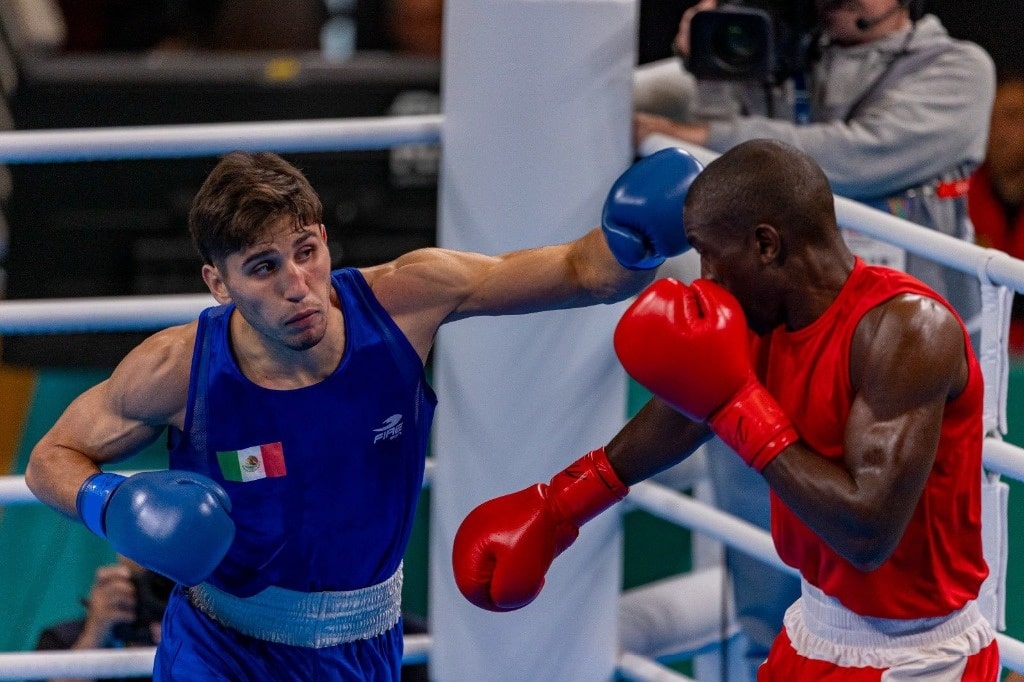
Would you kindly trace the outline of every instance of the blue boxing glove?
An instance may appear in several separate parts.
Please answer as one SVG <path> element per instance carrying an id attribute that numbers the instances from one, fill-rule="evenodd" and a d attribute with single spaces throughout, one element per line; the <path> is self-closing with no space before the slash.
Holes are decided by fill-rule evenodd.
<path id="1" fill-rule="evenodd" d="M 679 148 L 666 148 L 639 160 L 624 172 L 613 184 L 605 202 L 602 217 L 602 226 L 609 248 L 622 266 L 634 270 L 656 269 L 667 258 L 689 250 L 683 225 L 683 206 L 689 187 L 696 176 L 703 170 L 703 166 L 689 153 Z"/>
<path id="2" fill-rule="evenodd" d="M 196 585 L 208 577 L 220 563 L 234 539 L 235 525 L 229 514 L 231 500 L 219 484 L 203 475 L 186 471 L 172 470 L 140 473 L 127 477 L 112 473 L 97 473 L 85 480 L 77 495 L 76 506 L 80 519 L 96 535 L 106 538 L 117 552 L 156 572 L 187 586 Z"/>

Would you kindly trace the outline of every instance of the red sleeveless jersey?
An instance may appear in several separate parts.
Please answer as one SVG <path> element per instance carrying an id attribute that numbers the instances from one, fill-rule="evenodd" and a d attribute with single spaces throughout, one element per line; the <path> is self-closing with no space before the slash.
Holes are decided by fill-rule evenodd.
<path id="1" fill-rule="evenodd" d="M 936 460 L 906 531 L 891 557 L 875 571 L 861 572 L 834 551 L 772 493 L 771 500 L 772 535 L 779 554 L 786 563 L 799 569 L 804 578 L 858 614 L 875 617 L 909 619 L 947 615 L 976 597 L 988 570 L 982 551 L 981 528 L 981 483 L 983 379 L 965 330 L 970 375 L 964 391 L 945 407 Z M 846 425 L 854 395 L 850 377 L 850 347 L 856 325 L 869 310 L 902 293 L 920 294 L 950 306 L 941 297 L 912 277 L 891 269 L 867 266 L 860 259 L 833 304 L 812 325 L 791 333 L 780 327 L 758 341 L 754 349 L 760 377 L 793 421 L 806 445 L 827 459 L 843 460 Z"/>

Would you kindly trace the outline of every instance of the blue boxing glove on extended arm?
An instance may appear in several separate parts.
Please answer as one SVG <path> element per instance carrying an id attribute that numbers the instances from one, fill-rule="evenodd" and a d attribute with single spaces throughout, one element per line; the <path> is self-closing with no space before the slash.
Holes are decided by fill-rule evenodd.
<path id="1" fill-rule="evenodd" d="M 602 226 L 609 248 L 620 264 L 629 269 L 640 270 L 657 268 L 667 258 L 684 252 L 689 249 L 683 225 L 683 206 L 690 184 L 704 168 L 690 153 L 678 148 L 666 148 L 639 160 L 624 172 L 614 183 L 605 202 L 602 217 Z"/>
<path id="2" fill-rule="evenodd" d="M 203 475 L 186 471 L 173 470 L 140 473 L 127 477 L 112 473 L 97 473 L 86 479 L 78 493 L 76 504 L 80 519 L 96 535 L 107 538 L 117 552 L 186 586 L 196 585 L 208 577 L 222 560 L 234 539 L 235 526 L 230 516 L 230 499 L 219 484 Z"/>

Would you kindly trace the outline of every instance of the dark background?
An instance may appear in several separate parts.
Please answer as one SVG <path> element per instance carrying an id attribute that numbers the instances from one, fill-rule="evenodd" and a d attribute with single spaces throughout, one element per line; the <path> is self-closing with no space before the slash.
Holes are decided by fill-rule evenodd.
<path id="1" fill-rule="evenodd" d="M 314 52 L 319 3 L 300 2 L 293 14 L 309 19 L 291 25 L 308 27 L 290 36 L 276 33 L 263 37 L 254 29 L 240 36 L 235 22 L 228 32 L 210 33 L 217 20 L 210 4 L 193 1 L 109 0 L 118 22 L 135 21 L 134 31 L 109 20 L 105 28 L 83 22 L 71 35 L 75 47 L 60 55 L 26 55 L 20 61 L 20 81 L 8 101 L 18 129 L 388 116 L 403 99 L 436 104 L 440 86 L 440 60 L 390 29 L 388 10 L 395 0 L 359 0 L 354 11 L 359 51 L 352 60 L 327 63 Z M 4 209 L 11 228 L 6 297 L 16 299 L 206 292 L 186 231 L 189 202 L 216 159 L 199 159 L 12 165 L 13 191 Z M 412 151 L 425 162 L 411 173 L 395 171 L 395 150 L 286 156 L 307 173 L 325 203 L 325 219 L 336 266 L 360 266 L 385 261 L 414 248 L 434 244 L 436 228 L 436 176 L 430 162 L 437 149 Z M 1021 68 L 1024 58 L 1017 51 L 1024 29 L 1019 0 L 927 0 L 924 10 L 940 16 L 952 35 L 977 42 L 988 50 L 1002 69 Z M 6 337 L 3 344 L 3 361 L 13 365 L 111 367 L 147 333 Z M 639 7 L 638 59 L 641 63 L 668 56 L 681 14 L 693 0 L 641 0 Z M 169 36 L 205 50 L 162 50 L 155 59 L 152 50 Z M 145 12 L 157 6 L 178 8 L 176 14 Z M 89 2 L 68 0 L 67 6 L 80 12 Z M 184 20 L 181 7 L 197 7 Z M 251 9 L 264 0 L 250 0 L 243 7 Z M 262 45 L 275 47 L 273 52 L 255 50 Z M 243 45 L 242 37 L 263 43 Z"/>
<path id="2" fill-rule="evenodd" d="M 10 108 L 21 129 L 388 116 L 402 95 L 437 95 L 440 76 L 437 60 L 395 55 L 369 55 L 331 65 L 314 58 L 298 60 L 296 76 L 280 80 L 265 77 L 280 57 L 250 55 L 244 59 L 229 56 L 175 54 L 151 64 L 143 55 L 78 55 L 27 62 Z M 22 299 L 207 292 L 199 274 L 200 264 L 187 235 L 187 215 L 191 200 L 217 159 L 193 158 L 11 165 L 13 191 L 5 211 L 10 227 L 7 298 Z M 436 175 L 395 171 L 390 150 L 284 155 L 305 172 L 320 194 L 335 266 L 363 266 L 388 260 L 413 249 L 434 244 L 436 227 Z M 3 360 L 8 364 L 28 366 L 112 366 L 148 332 L 125 334 L 103 334 L 8 336 L 3 341 Z"/>

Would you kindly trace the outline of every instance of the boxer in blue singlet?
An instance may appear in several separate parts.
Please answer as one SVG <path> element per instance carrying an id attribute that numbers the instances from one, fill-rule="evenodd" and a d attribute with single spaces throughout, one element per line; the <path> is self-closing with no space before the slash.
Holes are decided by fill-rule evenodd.
<path id="1" fill-rule="evenodd" d="M 333 273 L 333 284 L 345 319 L 346 343 L 342 360 L 333 373 L 315 385 L 293 390 L 268 390 L 254 384 L 239 369 L 230 349 L 228 323 L 233 305 L 206 310 L 200 318 L 183 433 L 172 430 L 171 467 L 206 474 L 222 485 L 230 497 L 237 538 L 206 585 L 175 594 L 174 601 L 191 599 L 217 619 L 199 595 L 212 588 L 239 596 L 253 596 L 271 586 L 300 592 L 351 591 L 389 581 L 397 588 L 360 632 L 347 635 L 342 642 L 316 648 L 314 669 L 346 671 L 345 679 L 398 680 L 401 657 L 400 596 L 402 558 L 411 530 L 422 480 L 429 429 L 436 399 L 426 382 L 420 358 L 375 298 L 359 270 L 345 269 Z M 208 652 L 236 648 L 236 632 L 173 602 L 171 608 L 181 608 L 168 618 L 169 647 L 177 652 L 173 658 L 160 657 L 169 679 L 205 679 Z M 280 442 L 286 474 L 245 482 L 226 481 L 215 453 Z M 293 645 L 312 645 L 296 637 L 291 643 L 268 644 L 259 658 L 241 659 L 246 679 L 268 679 L 275 664 L 289 664 Z M 341 528 L 346 529 L 343 542 L 324 542 Z M 251 633 L 257 636 L 263 623 L 252 623 Z M 234 626 L 246 632 L 244 623 Z"/>
<path id="2" fill-rule="evenodd" d="M 34 448 L 26 475 L 29 486 L 42 501 L 83 523 L 122 554 L 178 582 L 166 611 L 154 674 L 157 680 L 247 680 L 284 679 L 399 680 L 402 655 L 401 568 L 419 496 L 435 398 L 424 377 L 424 366 L 440 324 L 472 316 L 527 312 L 618 301 L 641 290 L 664 258 L 687 249 L 681 218 L 686 190 L 701 166 L 681 150 L 664 150 L 633 165 L 615 182 L 606 202 L 601 225 L 573 242 L 490 256 L 439 249 L 420 249 L 380 266 L 332 271 L 319 198 L 301 172 L 274 154 L 232 153 L 218 163 L 197 194 L 189 217 L 190 231 L 204 263 L 201 274 L 219 305 L 203 312 L 197 321 L 159 331 L 128 354 L 107 380 L 78 397 Z M 170 470 L 125 476 L 99 471 L 102 464 L 127 458 L 155 439 L 169 428 Z"/>

